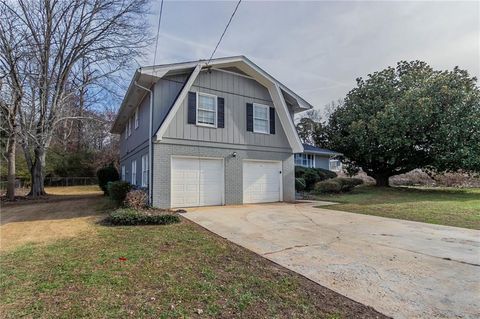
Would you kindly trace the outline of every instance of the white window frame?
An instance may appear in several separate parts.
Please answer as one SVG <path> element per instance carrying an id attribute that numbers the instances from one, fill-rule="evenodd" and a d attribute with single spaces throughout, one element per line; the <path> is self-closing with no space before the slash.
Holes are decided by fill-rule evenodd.
<path id="1" fill-rule="evenodd" d="M 314 154 L 298 153 L 300 154 L 295 154 L 294 165 L 299 166 L 310 168 L 315 168 L 315 156 Z M 300 158 L 300 164 L 298 160 L 298 159 Z"/>
<path id="2" fill-rule="evenodd" d="M 141 186 L 144 187 L 148 187 L 149 185 L 149 180 L 148 182 L 149 176 L 149 171 L 148 154 L 146 154 L 142 156 L 142 175 Z"/>
<path id="3" fill-rule="evenodd" d="M 121 177 L 122 181 L 125 181 L 126 177 L 125 165 L 122 165 L 121 168 Z"/>
<path id="4" fill-rule="evenodd" d="M 136 130 L 139 126 L 138 107 L 135 111 L 134 116 L 134 127 Z"/>
<path id="5" fill-rule="evenodd" d="M 132 132 L 132 118 L 130 117 L 128 121 L 128 136 L 131 136 Z"/>
<path id="6" fill-rule="evenodd" d="M 129 184 L 136 185 L 137 183 L 137 171 L 136 160 L 133 160 L 131 164 L 131 171 L 132 169 L 131 176 L 131 183 Z"/>
<path id="7" fill-rule="evenodd" d="M 252 113 L 253 121 L 253 132 L 256 133 L 266 134 L 270 134 L 270 106 L 261 104 L 253 103 L 253 115 Z M 255 115 L 255 108 L 265 108 L 266 110 L 267 117 L 266 119 L 267 123 L 266 130 L 265 132 L 256 130 L 255 127 L 255 120 L 259 120 L 264 121 L 266 120 L 263 118 L 256 118 Z"/>
<path id="8" fill-rule="evenodd" d="M 215 95 L 206 93 L 198 92 L 197 91 L 196 102 L 196 125 L 199 126 L 204 126 L 212 128 L 217 128 L 218 123 L 217 118 L 218 120 L 218 97 Z M 199 109 L 202 111 L 209 112 L 213 112 L 210 110 L 199 108 L 199 100 L 200 102 L 199 96 L 205 96 L 214 98 L 215 108 L 214 120 L 214 124 L 203 123 L 199 123 L 198 120 Z"/>
<path id="9" fill-rule="evenodd" d="M 329 162 L 329 170 L 334 171 L 341 171 L 342 169 L 342 164 L 340 160 L 336 159 L 330 159 Z"/>

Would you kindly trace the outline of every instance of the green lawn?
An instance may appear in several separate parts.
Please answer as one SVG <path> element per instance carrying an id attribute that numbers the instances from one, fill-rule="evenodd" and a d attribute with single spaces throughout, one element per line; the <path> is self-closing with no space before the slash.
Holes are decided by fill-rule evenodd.
<path id="1" fill-rule="evenodd" d="M 95 233 L 59 241 L 46 245 L 27 245 L 1 255 L 0 266 L 0 318 L 126 318 L 177 318 L 194 317 L 247 318 L 385 318 L 372 309 L 355 302 L 272 263 L 265 259 L 212 234 L 193 224 L 185 221 L 179 224 L 164 226 L 126 227 L 109 227 L 97 225 Z M 125 256 L 124 262 L 118 259 Z"/>
<path id="2" fill-rule="evenodd" d="M 315 196 L 320 200 L 332 201 L 340 203 L 328 207 L 331 209 L 379 216 L 416 221 L 475 229 L 480 229 L 480 189 L 428 188 L 397 187 L 385 188 L 379 188 L 372 186 L 362 186 L 354 188 L 354 192 L 336 195 L 325 195 Z"/>

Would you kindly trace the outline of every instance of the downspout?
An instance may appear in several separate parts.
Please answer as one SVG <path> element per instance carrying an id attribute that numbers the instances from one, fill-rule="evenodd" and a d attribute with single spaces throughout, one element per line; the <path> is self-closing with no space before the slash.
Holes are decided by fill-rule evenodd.
<path id="1" fill-rule="evenodd" d="M 149 171 L 148 182 L 148 203 L 150 207 L 152 204 L 153 184 L 152 175 L 153 177 L 152 166 L 152 137 L 153 115 L 153 91 L 147 88 L 140 85 L 135 81 L 134 84 L 138 87 L 147 91 L 150 95 L 150 99 L 149 120 L 149 139 L 148 152 L 149 156 L 148 167 Z"/>

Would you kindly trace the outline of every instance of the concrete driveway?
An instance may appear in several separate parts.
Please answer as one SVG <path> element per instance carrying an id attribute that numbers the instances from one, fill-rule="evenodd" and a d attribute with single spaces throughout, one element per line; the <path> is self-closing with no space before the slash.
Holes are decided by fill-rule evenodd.
<path id="1" fill-rule="evenodd" d="M 209 207 L 189 209 L 184 216 L 217 234 L 228 239 L 354 300 L 373 307 L 384 314 L 397 318 L 480 318 L 480 231 L 349 213 L 312 207 L 319 204 L 310 202 L 297 204 L 280 203 L 255 205 Z"/>

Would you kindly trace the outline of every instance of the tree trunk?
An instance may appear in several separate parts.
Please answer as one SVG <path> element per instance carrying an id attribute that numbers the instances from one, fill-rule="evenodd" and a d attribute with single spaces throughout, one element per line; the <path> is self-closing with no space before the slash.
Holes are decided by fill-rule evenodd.
<path id="1" fill-rule="evenodd" d="M 16 166 L 15 158 L 16 154 L 16 139 L 15 132 L 9 136 L 7 151 L 7 164 L 8 168 L 7 175 L 7 190 L 6 197 L 10 200 L 15 200 L 15 188 Z"/>
<path id="2" fill-rule="evenodd" d="M 46 195 L 44 188 L 44 179 L 45 157 L 45 150 L 40 147 L 36 147 L 34 153 L 34 162 L 30 169 L 31 177 L 31 188 L 30 193 L 27 195 L 35 198 L 36 197 Z"/>
<path id="3" fill-rule="evenodd" d="M 374 176 L 374 178 L 376 182 L 376 186 L 379 187 L 389 187 L 389 177 L 391 176 L 381 175 L 376 175 L 378 176 Z"/>

